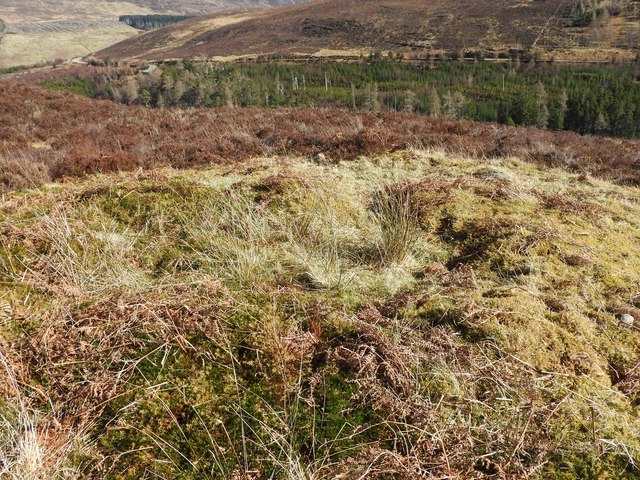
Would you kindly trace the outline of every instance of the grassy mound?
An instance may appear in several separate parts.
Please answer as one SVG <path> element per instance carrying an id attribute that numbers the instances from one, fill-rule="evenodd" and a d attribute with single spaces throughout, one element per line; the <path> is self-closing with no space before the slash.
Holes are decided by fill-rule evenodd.
<path id="1" fill-rule="evenodd" d="M 331 165 L 290 158 L 260 158 L 201 171 L 161 169 L 146 173 L 105 175 L 6 195 L 0 208 L 0 349 L 4 372 L 0 386 L 0 477 L 15 478 L 204 479 L 455 478 L 640 478 L 639 362 L 640 336 L 628 316 L 640 321 L 640 196 L 637 189 L 506 158 L 477 160 L 430 151 L 406 151 Z"/>

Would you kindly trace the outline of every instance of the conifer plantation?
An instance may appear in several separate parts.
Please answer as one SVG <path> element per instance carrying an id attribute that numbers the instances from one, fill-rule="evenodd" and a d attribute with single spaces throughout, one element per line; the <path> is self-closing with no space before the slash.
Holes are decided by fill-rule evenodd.
<path id="1" fill-rule="evenodd" d="M 545 129 L 631 138 L 640 137 L 640 65 L 572 66 L 530 62 L 524 64 L 456 61 L 413 65 L 395 60 L 371 60 L 345 64 L 325 63 L 252 63 L 224 65 L 186 60 L 154 66 L 150 69 L 146 65 L 116 76 L 92 75 L 84 78 L 72 77 L 40 82 L 44 86 L 128 104 L 137 104 L 152 108 L 172 107 L 338 107 L 367 112 L 407 112 L 447 118 L 499 123 L 512 126 L 534 126 Z"/>

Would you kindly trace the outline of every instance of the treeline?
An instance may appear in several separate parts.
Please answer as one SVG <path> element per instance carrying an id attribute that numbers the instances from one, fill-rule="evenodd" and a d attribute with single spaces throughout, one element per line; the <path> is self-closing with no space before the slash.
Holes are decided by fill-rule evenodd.
<path id="1" fill-rule="evenodd" d="M 172 106 L 215 107 L 223 106 L 294 107 L 320 107 L 339 106 L 368 112 L 391 111 L 414 112 L 438 117 L 461 118 L 520 126 L 536 126 L 553 130 L 571 130 L 584 134 L 592 133 L 633 138 L 640 137 L 640 66 L 565 66 L 550 64 L 509 64 L 454 62 L 416 66 L 390 61 L 376 61 L 354 64 L 284 64 L 270 63 L 222 65 L 184 60 L 113 80 L 96 84 L 95 88 L 82 84 L 82 89 L 95 92 L 97 96 L 123 103 L 136 104 L 159 108 Z M 76 82 L 74 91 L 81 90 Z"/>
<path id="2" fill-rule="evenodd" d="M 124 15 L 119 17 L 119 21 L 137 29 L 144 30 L 154 30 L 192 18 L 194 16 L 163 15 Z"/>

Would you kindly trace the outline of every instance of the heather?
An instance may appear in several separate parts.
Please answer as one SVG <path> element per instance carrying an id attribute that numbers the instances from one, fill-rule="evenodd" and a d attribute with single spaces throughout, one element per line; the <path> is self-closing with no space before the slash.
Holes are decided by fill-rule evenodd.
<path id="1" fill-rule="evenodd" d="M 149 109 L 139 106 L 117 105 L 107 101 L 98 101 L 4 81 L 0 86 L 0 128 L 1 184 L 10 189 L 40 185 L 49 179 L 58 180 L 90 174 L 153 168 L 167 165 L 177 168 L 203 167 L 214 164 L 229 164 L 263 155 L 287 155 L 311 157 L 321 154 L 330 162 L 355 159 L 361 156 L 402 150 L 408 148 L 438 148 L 448 152 L 481 159 L 512 155 L 537 165 L 562 167 L 570 171 L 599 176 L 618 183 L 633 184 L 638 183 L 638 141 L 582 135 L 568 132 L 548 132 L 533 128 L 526 129 L 401 113 L 382 113 L 352 112 L 338 108 L 315 109 L 298 108 L 278 109 L 237 108 L 207 109 Z"/>

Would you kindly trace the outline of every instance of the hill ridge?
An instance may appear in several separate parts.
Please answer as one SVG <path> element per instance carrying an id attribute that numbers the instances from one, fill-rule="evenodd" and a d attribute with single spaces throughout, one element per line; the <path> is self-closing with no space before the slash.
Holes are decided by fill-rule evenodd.
<path id="1" fill-rule="evenodd" d="M 632 61 L 640 45 L 639 25 L 632 3 L 627 0 L 617 7 L 604 4 L 584 10 L 576 0 L 551 0 L 514 3 L 509 0 L 482 2 L 468 0 L 423 2 L 404 0 L 316 0 L 308 3 L 251 13 L 249 18 L 226 24 L 224 15 L 202 17 L 185 24 L 123 42 L 98 53 L 98 57 L 155 60 L 190 57 L 223 59 L 244 56 L 281 55 L 294 57 L 299 55 L 356 57 L 376 52 L 391 52 L 409 57 L 430 54 L 455 53 L 467 50 L 480 50 L 496 55 L 507 54 L 511 51 L 535 51 L 537 55 L 580 60 L 616 57 Z"/>

